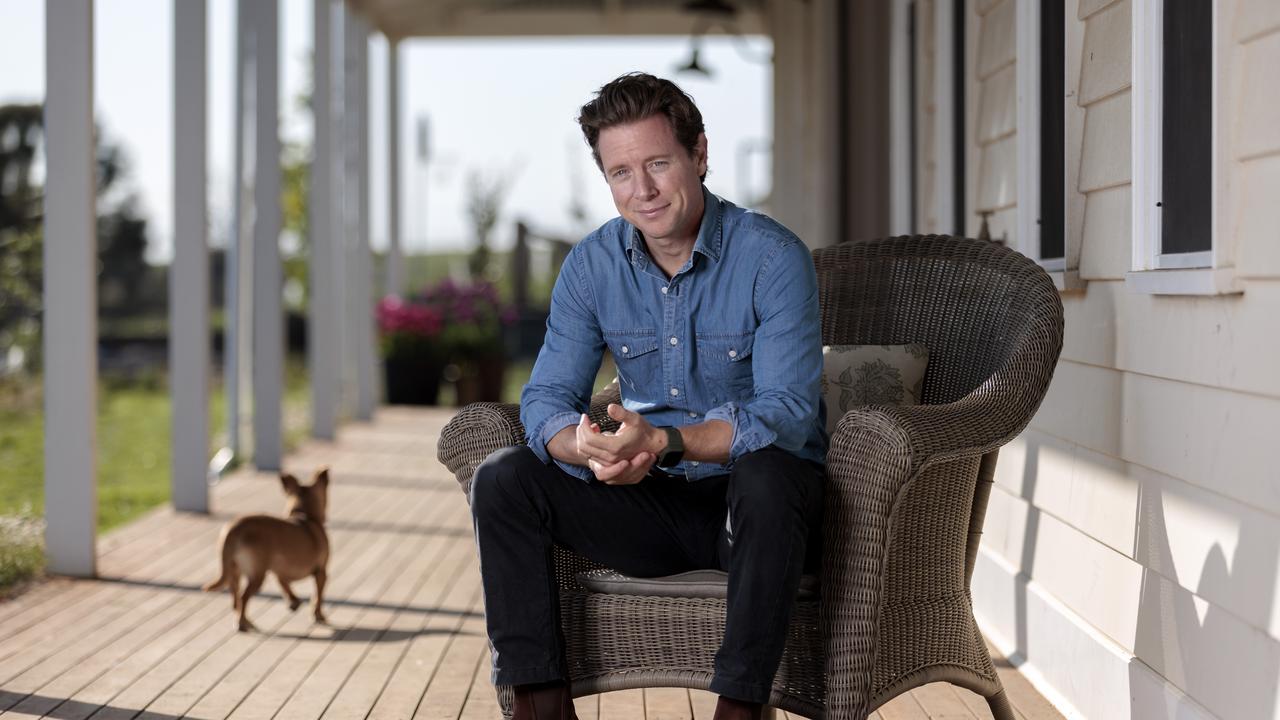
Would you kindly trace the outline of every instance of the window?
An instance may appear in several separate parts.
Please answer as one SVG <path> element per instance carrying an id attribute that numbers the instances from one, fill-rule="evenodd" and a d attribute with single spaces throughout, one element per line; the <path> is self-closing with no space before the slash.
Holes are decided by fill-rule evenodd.
<path id="1" fill-rule="evenodd" d="M 1065 10 L 1063 0 L 1019 0 L 1017 11 L 1018 179 L 1018 204 L 1017 237 L 1021 252 L 1040 261 L 1049 271 L 1065 270 Z"/>
<path id="2" fill-rule="evenodd" d="M 1064 0 L 1044 0 L 1041 9 L 1039 34 L 1040 42 L 1040 176 L 1038 225 L 1039 231 L 1039 259 L 1064 259 L 1065 231 L 1065 53 Z"/>
<path id="3" fill-rule="evenodd" d="M 1224 247 L 1215 246 L 1214 208 L 1222 203 L 1215 165 L 1222 139 L 1213 122 L 1213 108 L 1222 101 L 1214 80 L 1218 65 L 1214 40 L 1216 20 L 1216 0 L 1153 0 L 1133 4 L 1132 168 L 1133 270 L 1125 279 L 1133 291 L 1160 294 L 1222 294 L 1240 291 Z"/>

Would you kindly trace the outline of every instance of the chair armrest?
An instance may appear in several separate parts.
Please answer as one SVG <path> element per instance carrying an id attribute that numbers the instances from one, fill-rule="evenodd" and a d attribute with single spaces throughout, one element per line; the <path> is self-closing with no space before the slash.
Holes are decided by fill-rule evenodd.
<path id="1" fill-rule="evenodd" d="M 872 673 L 880 637 L 879 613 L 884 596 L 886 563 L 896 511 L 907 485 L 933 467 L 951 460 L 981 456 L 1005 444 L 1023 430 L 1037 410 L 1047 390 L 1061 347 L 1061 318 L 1048 317 L 1024 333 L 995 374 L 958 401 L 941 405 L 860 407 L 847 412 L 838 422 L 828 451 L 824 530 L 822 612 L 828 667 L 828 719 L 864 717 L 871 701 Z"/>
<path id="2" fill-rule="evenodd" d="M 877 646 L 884 565 L 889 539 L 891 517 L 898 493 L 912 475 L 913 457 L 911 439 L 903 426 L 877 406 L 851 410 L 840 420 L 827 457 L 827 481 L 824 504 L 822 587 L 820 609 L 827 662 L 827 717 L 841 720 L 866 717 L 871 699 L 872 674 Z"/>
<path id="3" fill-rule="evenodd" d="M 611 403 L 621 403 L 620 390 L 616 379 L 593 396 L 590 401 L 588 412 L 590 419 L 599 425 L 604 432 L 615 432 L 621 424 L 607 416 L 607 406 Z"/>
<path id="4" fill-rule="evenodd" d="M 436 452 L 439 460 L 455 475 L 464 493 L 469 497 L 472 476 L 476 467 L 493 452 L 509 446 L 525 444 L 525 431 L 520 419 L 519 404 L 481 402 L 467 405 L 442 429 Z"/>
<path id="5" fill-rule="evenodd" d="M 832 450 L 845 442 L 841 437 L 847 429 L 866 423 L 876 426 L 887 425 L 897 428 L 911 452 L 911 475 L 937 461 L 980 455 L 1003 446 L 1023 430 L 1037 411 L 1048 389 L 1061 350 L 1063 328 L 1061 314 L 1046 313 L 1010 342 L 1010 350 L 994 373 L 965 396 L 951 403 L 936 405 L 862 407 L 849 412 L 839 421 L 831 439 Z"/>
<path id="6" fill-rule="evenodd" d="M 509 446 L 526 444 L 525 431 L 520 418 L 519 404 L 481 402 L 465 406 L 442 430 L 437 449 L 437 457 L 456 477 L 463 492 L 469 497 L 472 476 L 476 467 L 493 452 Z M 618 423 L 609 418 L 606 411 L 608 404 L 620 402 L 620 393 L 616 381 L 591 398 L 588 414 L 594 422 L 599 423 L 604 431 L 616 431 Z"/>

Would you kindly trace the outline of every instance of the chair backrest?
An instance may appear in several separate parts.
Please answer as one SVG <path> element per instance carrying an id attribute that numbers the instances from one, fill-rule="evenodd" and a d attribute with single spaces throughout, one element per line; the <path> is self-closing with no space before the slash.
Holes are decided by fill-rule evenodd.
<path id="1" fill-rule="evenodd" d="M 990 242 L 947 236 L 905 236 L 867 242 L 852 242 L 813 251 L 818 278 L 823 344 L 892 344 L 923 343 L 929 350 L 929 363 L 922 394 L 923 404 L 941 404 L 959 400 L 993 374 L 1009 357 L 1025 332 L 1045 320 L 1061 323 L 1062 310 L 1059 296 L 1047 273 L 1033 261 L 1015 251 Z M 1058 348 L 1044 348 L 1056 357 Z"/>

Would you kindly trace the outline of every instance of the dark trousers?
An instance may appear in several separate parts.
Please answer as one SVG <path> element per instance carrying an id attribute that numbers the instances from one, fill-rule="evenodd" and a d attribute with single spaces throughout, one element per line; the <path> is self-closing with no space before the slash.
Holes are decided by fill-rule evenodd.
<path id="1" fill-rule="evenodd" d="M 591 560 L 636 577 L 654 577 L 698 569 L 721 569 L 729 573 L 725 637 L 716 657 L 712 691 L 739 700 L 765 703 L 780 661 L 801 573 L 817 568 L 824 474 L 822 467 L 772 447 L 739 457 L 731 473 L 694 482 L 654 473 L 636 485 L 616 486 L 581 480 L 539 460 L 526 446 L 506 448 L 491 455 L 474 471 L 471 507 L 480 559 L 487 628 L 493 654 L 493 682 L 497 685 L 517 685 L 567 679 L 551 550 L 555 542 Z"/>

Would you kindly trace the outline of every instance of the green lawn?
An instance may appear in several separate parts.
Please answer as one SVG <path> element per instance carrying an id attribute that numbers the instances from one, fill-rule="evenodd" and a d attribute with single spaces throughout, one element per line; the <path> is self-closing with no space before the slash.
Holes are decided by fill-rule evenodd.
<path id="1" fill-rule="evenodd" d="M 99 383 L 97 430 L 99 531 L 112 529 L 169 500 L 170 464 L 170 405 L 166 378 L 159 374 L 139 381 L 104 380 Z M 11 585 L 39 572 L 43 562 L 40 546 L 40 520 L 43 516 L 43 478 L 44 438 L 41 378 L 0 379 L 0 597 Z M 285 395 L 285 450 L 298 446 L 309 433 L 309 386 L 303 361 L 295 358 L 287 363 Z M 213 382 L 210 391 L 210 453 L 225 442 L 225 398 L 220 382 Z M 532 368 L 532 360 L 513 362 L 506 372 L 502 400 L 516 403 Z M 607 357 L 594 385 L 597 391 L 614 378 L 615 370 Z M 443 387 L 440 402 L 446 406 L 453 401 L 452 387 Z"/>
<path id="2" fill-rule="evenodd" d="M 523 386 L 527 383 L 533 367 L 533 360 L 521 360 L 510 364 L 504 377 L 504 386 L 502 396 L 502 402 L 518 403 Z M 612 357 L 606 353 L 594 383 L 594 392 L 598 392 L 615 379 L 617 372 Z M 446 405 L 445 398 L 441 397 L 441 402 Z M 448 399 L 453 400 L 451 395 Z"/>
<path id="3" fill-rule="evenodd" d="M 114 528 L 169 500 L 170 466 L 170 404 L 166 378 L 158 375 L 137 381 L 104 380 L 99 383 L 97 427 L 99 532 Z M 44 438 L 41 378 L 0 380 L 0 595 L 3 588 L 37 571 L 42 564 L 39 552 L 39 520 L 43 515 L 44 487 Z M 287 363 L 285 395 L 285 447 L 296 447 L 309 433 L 309 389 L 303 361 L 294 359 Z M 225 441 L 225 397 L 219 382 L 210 385 L 210 451 Z"/>

